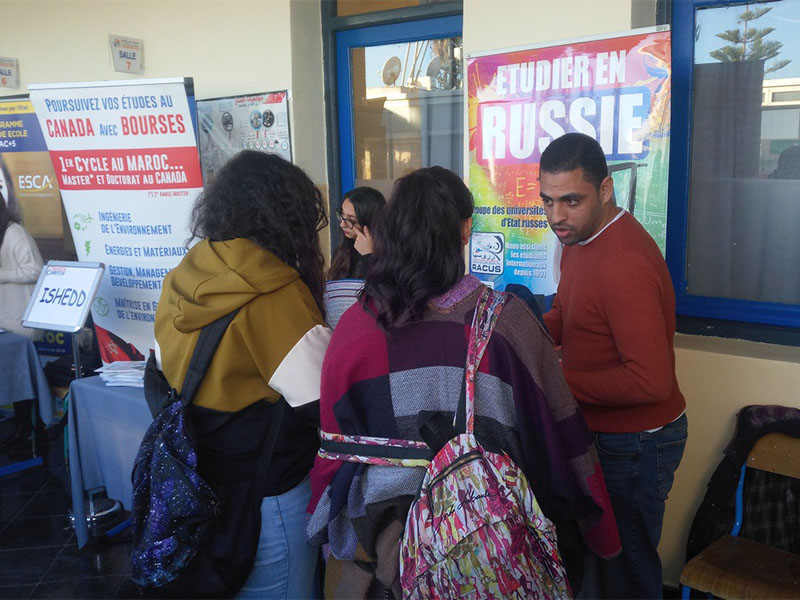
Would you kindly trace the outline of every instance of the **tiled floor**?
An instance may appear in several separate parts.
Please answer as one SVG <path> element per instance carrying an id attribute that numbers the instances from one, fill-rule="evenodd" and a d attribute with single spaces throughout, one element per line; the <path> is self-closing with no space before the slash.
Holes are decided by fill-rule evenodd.
<path id="1" fill-rule="evenodd" d="M 138 590 L 128 579 L 130 564 L 130 541 L 124 537 L 106 539 L 78 550 L 74 534 L 68 518 L 71 502 L 67 469 L 65 465 L 62 433 L 50 443 L 47 466 L 0 478 L 0 598 L 140 598 Z M 0 466 L 10 463 L 8 457 L 0 455 Z"/>

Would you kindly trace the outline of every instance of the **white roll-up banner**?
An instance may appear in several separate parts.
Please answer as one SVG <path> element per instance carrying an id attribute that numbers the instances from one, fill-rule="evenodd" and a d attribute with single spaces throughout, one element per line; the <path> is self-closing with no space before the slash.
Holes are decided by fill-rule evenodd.
<path id="1" fill-rule="evenodd" d="M 102 262 L 106 268 L 91 310 L 104 363 L 122 360 L 143 360 L 154 345 L 153 322 L 164 276 L 185 255 L 191 206 L 203 187 L 197 147 L 193 96 L 186 91 L 192 80 L 172 79 L 32 85 L 28 89 L 54 166 L 79 260 Z"/>

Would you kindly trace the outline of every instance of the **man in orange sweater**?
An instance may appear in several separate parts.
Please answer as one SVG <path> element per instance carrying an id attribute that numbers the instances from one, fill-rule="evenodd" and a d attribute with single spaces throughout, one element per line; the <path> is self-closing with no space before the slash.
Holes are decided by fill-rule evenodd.
<path id="1" fill-rule="evenodd" d="M 561 345 L 564 375 L 592 430 L 617 521 L 623 548 L 620 556 L 609 560 L 589 558 L 581 596 L 611 598 L 661 598 L 663 587 L 660 561 L 657 550 L 662 527 L 665 502 L 685 446 L 687 431 L 684 399 L 676 379 L 673 340 L 675 329 L 675 299 L 670 277 L 663 257 L 655 242 L 633 216 L 615 205 L 611 178 L 601 146 L 588 135 L 571 133 L 554 140 L 542 154 L 540 162 L 540 194 L 551 228 L 563 245 L 560 285 L 551 310 L 543 317 L 557 345 Z"/>

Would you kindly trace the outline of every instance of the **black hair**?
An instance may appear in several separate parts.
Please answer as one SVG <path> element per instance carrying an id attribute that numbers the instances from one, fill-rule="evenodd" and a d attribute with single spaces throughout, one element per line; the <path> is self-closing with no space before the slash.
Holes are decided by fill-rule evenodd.
<path id="1" fill-rule="evenodd" d="M 572 171 L 579 168 L 583 170 L 583 178 L 599 189 L 601 183 L 608 175 L 608 168 L 604 153 L 599 143 L 590 136 L 579 133 L 568 133 L 552 141 L 542 153 L 540 160 L 540 172 L 557 173 Z"/>
<path id="2" fill-rule="evenodd" d="M 192 211 L 191 239 L 203 237 L 216 241 L 238 238 L 247 238 L 274 254 L 281 260 L 297 270 L 324 315 L 323 293 L 324 289 L 323 258 L 320 248 L 318 231 L 328 223 L 321 194 L 303 170 L 277 155 L 245 150 L 236 155 L 225 164 L 198 198 Z"/>
<path id="3" fill-rule="evenodd" d="M 386 331 L 400 324 L 421 319 L 431 298 L 443 294 L 457 283 L 464 274 L 465 268 L 461 232 L 462 224 L 473 215 L 473 196 L 459 176 L 444 168 L 436 166 L 417 170 L 396 181 L 389 203 L 376 219 L 372 260 L 366 279 L 362 302 L 366 309 L 374 314 L 379 325 Z"/>
<path id="4" fill-rule="evenodd" d="M 387 202 L 382 193 L 373 187 L 363 186 L 354 189 L 345 194 L 343 200 L 349 200 L 353 205 L 359 226 L 372 228 L 374 219 Z M 355 240 L 344 236 L 332 259 L 328 274 L 328 280 L 344 279 L 353 275 L 353 265 L 360 262 L 360 255 L 354 246 Z M 358 277 L 363 276 L 363 273 L 354 273 Z"/>

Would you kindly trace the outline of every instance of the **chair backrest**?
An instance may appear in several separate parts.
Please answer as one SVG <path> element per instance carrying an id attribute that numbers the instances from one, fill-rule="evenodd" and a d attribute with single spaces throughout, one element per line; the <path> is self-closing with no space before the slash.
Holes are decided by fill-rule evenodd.
<path id="1" fill-rule="evenodd" d="M 770 433 L 763 436 L 755 443 L 748 456 L 747 467 L 753 468 L 795 478 L 800 479 L 800 438 L 781 433 Z"/>

